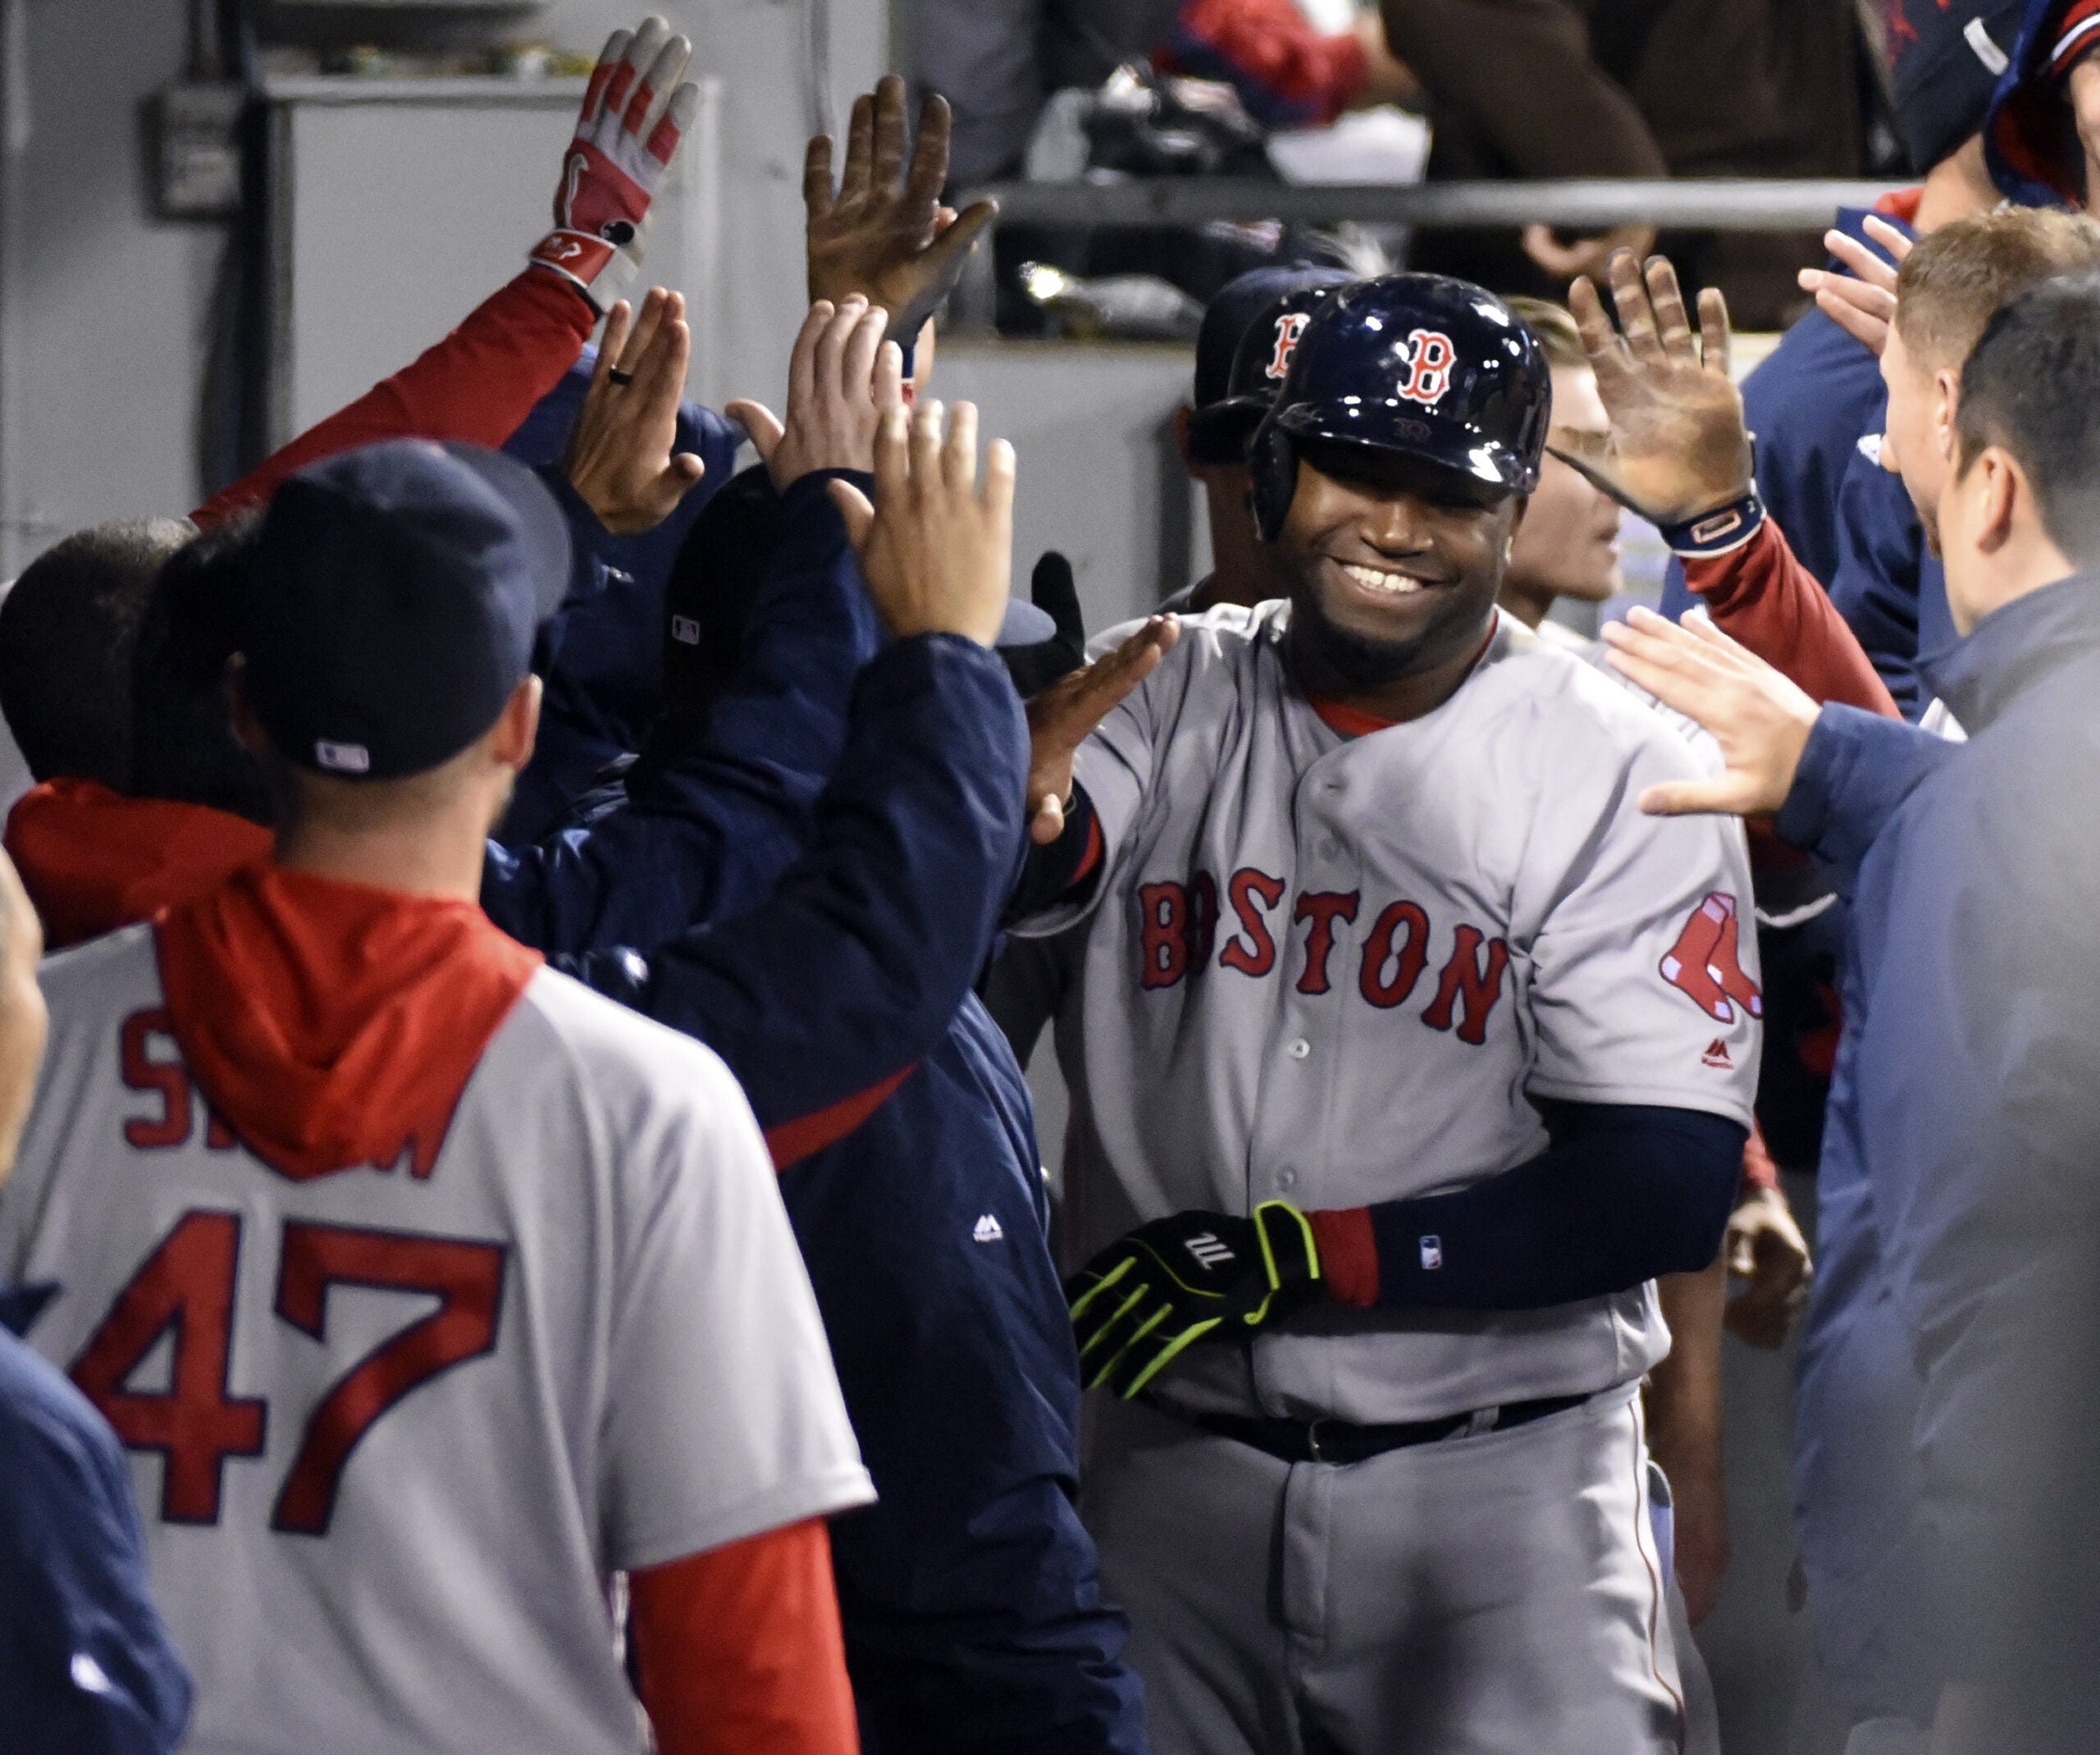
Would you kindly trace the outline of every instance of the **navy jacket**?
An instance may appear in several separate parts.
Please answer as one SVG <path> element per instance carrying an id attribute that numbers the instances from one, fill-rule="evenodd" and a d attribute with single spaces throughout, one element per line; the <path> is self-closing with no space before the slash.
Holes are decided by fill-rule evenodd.
<path id="1" fill-rule="evenodd" d="M 737 675 L 711 708 L 705 735 L 637 778 L 631 799 L 625 787 L 597 790 L 535 842 L 509 848 L 491 843 L 484 874 L 482 905 L 498 925 L 523 942 L 549 951 L 659 944 L 692 924 L 734 914 L 759 902 L 809 839 L 815 798 L 835 766 L 847 733 L 847 706 L 856 674 L 876 650 L 879 630 L 838 514 L 827 496 L 830 471 L 795 482 L 784 499 L 788 534 L 773 557 L 746 626 Z"/>
<path id="2" fill-rule="evenodd" d="M 593 347 L 538 405 L 503 449 L 541 472 L 569 514 L 573 536 L 600 575 L 598 589 L 565 615 L 561 649 L 546 674 L 540 738 L 533 761 L 523 775 L 500 835 L 506 844 L 522 847 L 544 834 L 605 763 L 636 747 L 664 703 L 663 635 L 664 588 L 683 539 L 713 491 L 731 479 L 742 434 L 721 415 L 691 403 L 682 404 L 678 425 L 677 448 L 701 455 L 706 471 L 669 517 L 647 532 L 622 537 L 605 530 L 555 469 L 589 387 L 596 354 Z"/>
<path id="3" fill-rule="evenodd" d="M 969 990 L 1020 861 L 1027 734 L 1006 668 L 990 651 L 943 636 L 876 648 L 874 616 L 821 481 L 789 490 L 789 532 L 746 624 L 740 675 L 710 718 L 705 736 L 630 802 L 609 787 L 550 845 L 491 860 L 484 893 L 496 918 L 603 989 L 715 1048 L 742 1082 L 771 1143 L 879 1503 L 836 1524 L 834 1555 L 864 1744 L 872 1751 L 1136 1752 L 1144 1748 L 1138 1682 L 1120 1660 L 1125 1624 L 1101 1601 L 1094 1547 L 1075 1514 L 1079 1372 L 1064 1300 L 1049 1255 L 1031 1108 L 1018 1065 Z"/>
<path id="4" fill-rule="evenodd" d="M 2084 575 L 2045 587 L 1995 611 L 1965 641 L 1929 656 L 1923 674 L 1972 736 L 1952 747 L 1829 709 L 1819 725 L 1780 827 L 1814 841 L 1844 875 L 1856 899 L 1850 1095 L 1882 1262 L 1908 1333 L 1919 1380 L 1920 1570 L 1939 1674 L 1970 1680 L 2000 1664 L 2033 1662 L 2048 1677 L 2091 1676 L 2099 1528 L 2084 1477 L 2100 1393 L 2092 1266 L 2100 1245 L 2100 831 L 2090 802 L 2100 794 L 2100 580 Z"/>
<path id="5" fill-rule="evenodd" d="M 65 1377 L 0 1327 L 0 1744 L 12 1755 L 161 1755 L 178 1745 L 191 1709 L 191 1682 L 148 1595 L 140 1531 L 125 1456 L 106 1424 Z"/>
<path id="6" fill-rule="evenodd" d="M 1927 548 L 1923 526 L 1901 478 L 1882 466 L 1878 446 L 1856 452 L 1839 488 L 1840 563 L 1828 587 L 1833 601 L 1856 635 L 1906 718 L 1915 721 L 1930 704 L 1931 693 L 1919 680 L 1919 652 L 1942 647 L 1955 638 L 1942 565 Z M 1885 396 L 1874 407 L 1873 428 L 1878 433 L 1885 418 Z"/>

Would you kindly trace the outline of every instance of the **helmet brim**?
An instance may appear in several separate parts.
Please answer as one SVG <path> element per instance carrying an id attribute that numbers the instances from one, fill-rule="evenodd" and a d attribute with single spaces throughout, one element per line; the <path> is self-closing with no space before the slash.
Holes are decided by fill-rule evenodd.
<path id="1" fill-rule="evenodd" d="M 1449 478 L 1454 488 L 1463 483 L 1468 496 L 1477 500 L 1529 495 L 1537 486 L 1538 466 L 1509 446 L 1483 439 L 1477 432 L 1399 398 L 1350 397 L 1336 401 L 1287 407 L 1275 415 L 1277 426 L 1297 441 L 1358 447 L 1411 459 L 1438 478 Z"/>

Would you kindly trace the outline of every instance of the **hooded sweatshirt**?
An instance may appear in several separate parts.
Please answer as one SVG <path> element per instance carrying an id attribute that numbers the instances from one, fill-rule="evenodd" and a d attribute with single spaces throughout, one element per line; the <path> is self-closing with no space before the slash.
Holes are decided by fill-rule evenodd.
<path id="1" fill-rule="evenodd" d="M 43 782 L 20 799 L 9 813 L 3 842 L 41 918 L 48 948 L 54 951 L 140 921 L 217 886 L 238 869 L 267 857 L 273 840 L 269 831 L 244 818 L 210 808 L 163 800 L 126 798 L 93 780 L 62 778 Z"/>
<path id="2" fill-rule="evenodd" d="M 416 896 L 317 876 L 265 862 L 244 867 L 217 889 L 170 908 L 156 923 L 156 948 L 173 1032 L 185 1062 L 219 1116 L 254 1154 L 285 1177 L 303 1181 L 366 1163 L 391 1169 L 406 1155 L 410 1175 L 428 1177 L 468 1076 L 543 958 L 500 932 L 473 903 Z"/>

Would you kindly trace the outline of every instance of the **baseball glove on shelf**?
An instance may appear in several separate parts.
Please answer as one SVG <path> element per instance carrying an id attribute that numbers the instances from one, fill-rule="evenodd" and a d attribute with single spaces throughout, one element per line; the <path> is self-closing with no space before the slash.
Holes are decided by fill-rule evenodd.
<path id="1" fill-rule="evenodd" d="M 1244 1337 L 1324 1295 L 1318 1253 L 1311 1227 L 1302 1213 L 1285 1201 L 1258 1204 L 1252 1218 L 1192 1210 L 1147 1223 L 1102 1251 L 1066 1282 L 1085 1387 L 1107 1386 L 1126 1398 L 1135 1396 L 1185 1350 L 1200 1341 Z"/>

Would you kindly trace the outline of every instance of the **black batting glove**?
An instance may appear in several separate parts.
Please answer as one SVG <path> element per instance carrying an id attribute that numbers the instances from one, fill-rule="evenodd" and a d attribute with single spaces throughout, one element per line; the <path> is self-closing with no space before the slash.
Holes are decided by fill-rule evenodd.
<path id="1" fill-rule="evenodd" d="M 1053 551 L 1044 553 L 1036 564 L 1031 578 L 1030 601 L 1049 615 L 1057 630 L 1050 638 L 1024 646 L 999 648 L 999 656 L 1007 665 L 1018 693 L 1024 701 L 1031 699 L 1069 674 L 1084 666 L 1086 634 L 1071 564 L 1061 553 Z"/>
<path id="2" fill-rule="evenodd" d="M 1127 1399 L 1136 1396 L 1187 1348 L 1203 1340 L 1241 1339 L 1324 1295 L 1316 1241 L 1303 1213 L 1284 1201 L 1258 1204 L 1252 1219 L 1203 1211 L 1188 1211 L 1145 1224 L 1102 1251 L 1066 1282 L 1085 1387 L 1107 1387 Z"/>

